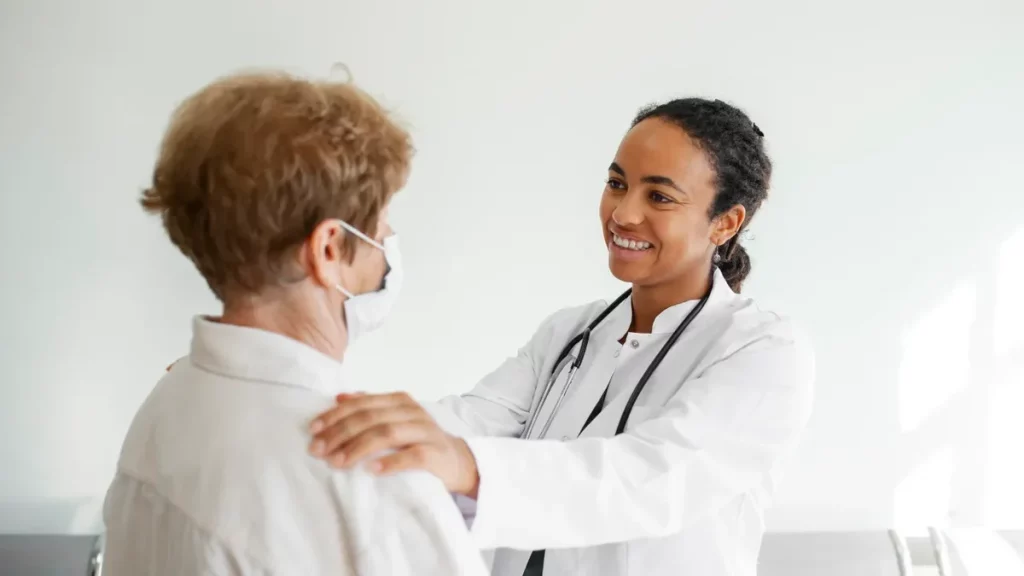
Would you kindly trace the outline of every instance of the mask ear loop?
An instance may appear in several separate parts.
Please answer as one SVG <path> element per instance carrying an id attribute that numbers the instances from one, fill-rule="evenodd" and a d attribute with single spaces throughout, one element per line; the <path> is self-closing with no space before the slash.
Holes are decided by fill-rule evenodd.
<path id="1" fill-rule="evenodd" d="M 383 245 L 349 224 L 343 220 L 338 219 L 336 220 L 342 228 L 378 249 L 385 252 L 386 251 Z M 353 298 L 356 296 L 339 284 L 335 284 L 335 288 L 342 293 L 348 298 Z M 385 281 L 382 279 L 382 287 Z M 385 279 L 387 275 L 385 272 Z"/>
<path id="2" fill-rule="evenodd" d="M 337 221 L 344 229 L 378 249 L 384 251 L 385 249 L 383 245 L 357 229 L 346 222 L 339 219 Z"/>

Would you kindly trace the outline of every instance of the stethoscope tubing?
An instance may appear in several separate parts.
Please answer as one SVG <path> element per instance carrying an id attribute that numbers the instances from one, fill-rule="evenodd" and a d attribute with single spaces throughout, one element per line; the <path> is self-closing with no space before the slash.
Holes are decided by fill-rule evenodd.
<path id="1" fill-rule="evenodd" d="M 559 393 L 552 411 L 538 437 L 543 438 L 547 432 L 584 359 L 592 331 L 613 311 L 631 295 L 633 289 L 629 288 L 608 306 L 581 332 L 572 338 L 561 351 L 555 362 L 547 385 L 535 412 L 530 419 L 522 438 L 529 438 L 535 426 L 541 410 L 546 403 L 556 380 L 563 361 L 578 343 L 581 349 L 570 365 L 566 382 Z M 712 274 L 711 285 L 703 296 L 672 333 L 647 368 L 635 386 L 629 398 L 616 428 L 615 436 L 624 432 L 627 422 L 638 398 L 655 371 L 684 332 L 705 306 L 711 295 L 714 279 Z M 606 397 L 602 395 L 601 402 Z"/>

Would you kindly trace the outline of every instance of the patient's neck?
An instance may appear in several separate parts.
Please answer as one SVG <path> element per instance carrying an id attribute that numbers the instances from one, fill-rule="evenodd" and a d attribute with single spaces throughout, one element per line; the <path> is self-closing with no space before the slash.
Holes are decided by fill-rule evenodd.
<path id="1" fill-rule="evenodd" d="M 259 329 L 280 334 L 306 344 L 322 353 L 341 361 L 347 348 L 348 338 L 344 320 L 340 314 L 332 315 L 321 309 L 328 307 L 317 298 L 302 297 L 301 295 L 285 294 L 271 297 L 261 296 L 234 299 L 230 304 L 226 303 L 221 317 L 214 320 L 222 323 Z M 333 316 L 337 316 L 337 321 L 333 321 Z"/>

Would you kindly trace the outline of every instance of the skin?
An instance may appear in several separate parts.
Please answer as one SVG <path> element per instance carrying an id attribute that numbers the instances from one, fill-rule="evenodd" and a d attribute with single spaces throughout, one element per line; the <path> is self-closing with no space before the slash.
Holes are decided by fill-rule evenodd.
<path id="1" fill-rule="evenodd" d="M 715 197 L 715 173 L 709 160 L 697 144 L 678 126 L 657 118 L 645 119 L 625 135 L 610 166 L 599 210 L 604 241 L 609 251 L 609 268 L 617 279 L 633 284 L 633 332 L 649 333 L 657 315 L 670 306 L 700 298 L 709 287 L 714 250 L 734 236 L 742 226 L 746 213 L 740 204 L 713 218 L 707 217 Z M 311 425 L 311 452 L 338 467 L 350 467 L 370 457 L 369 469 L 384 474 L 410 469 L 426 470 L 440 478 L 451 492 L 475 497 L 480 481 L 474 457 L 464 441 L 442 431 L 422 407 L 404 393 L 378 395 L 364 394 L 338 396 L 338 405 L 318 416 Z M 613 234 L 632 241 L 650 243 L 650 247 L 641 251 L 623 249 L 613 244 Z M 383 450 L 396 450 L 392 455 L 372 460 L 372 455 Z"/>
<path id="2" fill-rule="evenodd" d="M 304 343 L 329 356 L 342 360 L 348 343 L 348 335 L 344 314 L 344 296 L 334 285 L 340 284 L 356 294 L 376 290 L 386 270 L 386 260 L 382 251 L 362 240 L 356 242 L 351 257 L 346 251 L 344 239 L 349 233 L 335 220 L 325 220 L 317 226 L 296 252 L 296 266 L 302 270 L 301 280 L 266 289 L 256 294 L 247 294 L 226 298 L 223 314 L 216 320 L 223 323 L 260 329 L 284 335 Z M 384 209 L 376 227 L 375 239 L 379 242 L 392 233 Z"/>
<path id="3" fill-rule="evenodd" d="M 632 300 L 634 309 L 632 332 L 650 333 L 655 317 L 667 308 L 679 303 L 700 298 L 708 289 L 711 262 L 715 248 L 729 240 L 739 229 L 745 217 L 745 209 L 739 204 L 711 221 L 707 216 L 716 195 L 714 170 L 706 156 L 692 139 L 677 126 L 657 118 L 642 121 L 625 136 L 608 171 L 608 178 L 599 208 L 605 243 L 609 248 L 609 268 L 616 279 L 633 284 Z M 612 234 L 632 240 L 648 242 L 651 248 L 638 252 L 620 248 L 612 243 Z"/>

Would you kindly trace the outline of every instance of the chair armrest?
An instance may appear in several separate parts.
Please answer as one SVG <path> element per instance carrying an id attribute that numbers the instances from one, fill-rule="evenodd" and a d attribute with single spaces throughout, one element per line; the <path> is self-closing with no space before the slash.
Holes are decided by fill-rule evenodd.
<path id="1" fill-rule="evenodd" d="M 105 535 L 102 533 L 96 537 L 89 559 L 88 576 L 102 576 L 103 555 L 105 542 Z"/>

